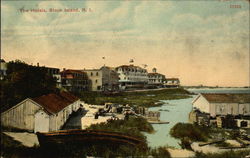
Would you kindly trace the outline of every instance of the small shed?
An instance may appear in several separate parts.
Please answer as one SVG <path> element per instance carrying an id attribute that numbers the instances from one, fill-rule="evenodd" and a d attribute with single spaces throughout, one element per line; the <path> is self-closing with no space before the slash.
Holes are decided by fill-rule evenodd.
<path id="1" fill-rule="evenodd" d="M 210 114 L 212 117 L 230 115 L 236 116 L 241 115 L 246 116 L 250 116 L 250 94 L 246 93 L 201 93 L 196 97 L 192 103 L 194 108 L 198 109 L 202 112 Z"/>
<path id="2" fill-rule="evenodd" d="M 61 92 L 57 94 L 53 93 L 45 95 L 40 96 L 35 98 L 28 98 L 19 103 L 11 108 L 1 113 L 1 122 L 2 126 L 9 127 L 26 130 L 34 132 L 42 132 L 55 131 L 60 129 L 66 121 L 71 113 L 77 110 L 80 106 L 80 99 L 77 97 L 67 92 Z"/>

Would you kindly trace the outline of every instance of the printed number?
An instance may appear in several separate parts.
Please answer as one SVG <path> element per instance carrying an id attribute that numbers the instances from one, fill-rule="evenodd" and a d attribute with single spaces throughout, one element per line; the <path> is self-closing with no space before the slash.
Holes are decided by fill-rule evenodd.
<path id="1" fill-rule="evenodd" d="M 230 5 L 230 8 L 241 8 L 241 5 Z"/>

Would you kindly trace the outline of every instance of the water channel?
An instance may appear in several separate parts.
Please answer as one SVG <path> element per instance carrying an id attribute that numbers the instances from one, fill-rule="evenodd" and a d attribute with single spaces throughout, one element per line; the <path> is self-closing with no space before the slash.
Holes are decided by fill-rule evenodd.
<path id="1" fill-rule="evenodd" d="M 169 133 L 170 130 L 176 123 L 181 122 L 187 123 L 188 121 L 188 115 L 192 108 L 192 103 L 193 99 L 198 95 L 192 95 L 191 98 L 175 100 L 163 100 L 164 104 L 160 107 L 153 107 L 148 109 L 151 111 L 160 111 L 161 114 L 160 119 L 163 121 L 168 121 L 171 123 L 167 124 L 153 124 L 153 126 L 156 132 L 152 134 L 150 134 L 144 133 L 147 137 L 148 142 L 150 147 L 166 146 L 166 145 L 175 147 L 176 148 L 180 148 L 179 143 L 178 145 L 179 140 L 172 138 Z M 220 88 L 212 89 L 206 88 L 208 89 L 187 89 L 191 92 L 198 93 L 250 93 L 250 89 L 244 88 Z"/>

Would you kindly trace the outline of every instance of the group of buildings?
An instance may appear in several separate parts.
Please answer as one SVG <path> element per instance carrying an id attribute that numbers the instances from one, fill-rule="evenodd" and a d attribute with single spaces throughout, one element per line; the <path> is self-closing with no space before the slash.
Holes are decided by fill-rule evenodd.
<path id="1" fill-rule="evenodd" d="M 79 109 L 84 103 L 70 92 L 77 93 L 84 91 L 117 91 L 129 89 L 154 88 L 165 87 L 178 87 L 180 83 L 178 79 L 166 79 L 165 75 L 156 72 L 156 68 L 150 73 L 145 69 L 138 66 L 130 65 L 125 65 L 114 67 L 103 66 L 98 69 L 81 69 L 77 70 L 69 69 L 65 69 L 61 70 L 56 68 L 41 66 L 38 64 L 34 66 L 45 70 L 47 74 L 55 78 L 57 87 L 63 89 L 59 92 L 44 95 L 33 98 L 27 98 L 5 111 L 1 113 L 1 125 L 7 127 L 16 128 L 36 132 L 42 132 L 55 131 L 61 129 L 71 114 Z M 1 59 L 0 76 L 0 80 L 3 80 L 7 73 L 7 63 Z"/>
<path id="2" fill-rule="evenodd" d="M 250 94 L 242 94 L 236 93 L 238 94 L 230 93 L 201 93 L 196 97 L 192 103 L 193 105 L 193 109 L 190 113 L 189 115 L 189 119 L 191 123 L 196 123 L 200 125 L 213 126 L 213 125 L 218 127 L 225 128 L 250 128 Z"/>
<path id="3" fill-rule="evenodd" d="M 61 129 L 64 124 L 72 113 L 80 108 L 84 102 L 81 102 L 80 99 L 70 93 L 69 92 L 93 91 L 114 91 L 130 89 L 169 87 L 177 87 L 180 85 L 180 81 L 176 78 L 166 78 L 165 75 L 158 73 L 155 67 L 150 73 L 144 68 L 132 65 L 123 65 L 115 68 L 106 66 L 103 66 L 99 69 L 84 69 L 80 70 L 64 69 L 61 72 L 59 68 L 41 67 L 46 70 L 49 75 L 53 76 L 56 80 L 57 86 L 66 89 L 68 92 L 62 91 L 57 93 L 53 93 L 33 98 L 27 98 L 11 108 L 1 113 L 1 122 L 2 126 L 11 127 L 37 132 L 42 132 L 55 131 Z M 192 101 L 193 108 L 189 115 L 190 122 L 199 124 L 200 125 L 213 126 L 229 128 L 250 128 L 250 94 L 216 93 L 201 93 Z M 7 74 L 7 67 L 5 62 L 1 59 L 1 69 L 0 73 L 1 81 Z M 159 118 L 158 113 L 149 114 L 149 116 Z M 144 108 L 142 114 L 146 113 Z M 38 63 L 36 66 L 40 67 Z"/>
<path id="4" fill-rule="evenodd" d="M 45 68 L 50 75 L 56 78 L 58 88 L 64 88 L 69 91 L 74 93 L 78 93 L 84 91 L 114 91 L 130 89 L 156 88 L 165 87 L 180 87 L 180 82 L 178 78 L 166 78 L 165 75 L 161 74 L 157 72 L 156 67 L 150 73 L 144 68 L 138 66 L 132 65 L 122 65 L 117 67 L 113 67 L 103 66 L 98 69 L 80 69 L 76 70 L 70 69 L 66 69 L 64 68 L 61 72 L 59 68 L 43 67 L 41 68 Z M 6 69 L 7 71 L 6 63 L 1 59 L 1 80 L 6 74 Z M 36 67 L 40 67 L 38 63 Z"/>

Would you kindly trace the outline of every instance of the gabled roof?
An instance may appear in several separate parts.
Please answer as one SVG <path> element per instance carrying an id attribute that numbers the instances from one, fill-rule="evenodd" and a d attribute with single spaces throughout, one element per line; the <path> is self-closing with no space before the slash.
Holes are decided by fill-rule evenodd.
<path id="1" fill-rule="evenodd" d="M 66 92 L 61 92 L 58 94 L 52 93 L 38 97 L 31 99 L 43 107 L 47 112 L 51 114 L 55 114 L 59 112 L 66 107 L 71 104 L 78 100 L 79 100 L 79 98 L 75 96 L 70 93 Z"/>
<path id="2" fill-rule="evenodd" d="M 213 103 L 250 103 L 250 94 L 242 93 L 236 93 L 238 94 L 232 93 L 201 93 L 201 97 L 202 95 L 208 102 Z"/>

